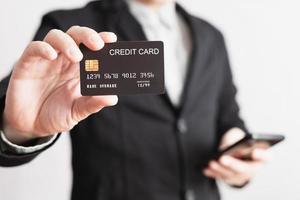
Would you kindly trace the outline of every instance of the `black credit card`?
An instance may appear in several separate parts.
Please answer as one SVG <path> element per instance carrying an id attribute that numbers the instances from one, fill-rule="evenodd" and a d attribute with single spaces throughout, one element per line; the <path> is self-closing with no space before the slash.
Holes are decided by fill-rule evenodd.
<path id="1" fill-rule="evenodd" d="M 163 42 L 159 41 L 121 41 L 123 42 L 109 43 L 105 44 L 104 48 L 98 51 L 93 51 L 82 45 L 80 47 L 84 57 L 80 64 L 80 75 L 81 93 L 83 96 L 106 95 L 120 95 L 143 94 L 161 94 L 165 92 L 164 79 L 164 49 Z"/>

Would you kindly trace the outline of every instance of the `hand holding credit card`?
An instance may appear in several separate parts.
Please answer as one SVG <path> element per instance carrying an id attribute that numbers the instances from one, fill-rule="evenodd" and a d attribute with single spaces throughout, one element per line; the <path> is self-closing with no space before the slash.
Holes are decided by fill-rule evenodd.
<path id="1" fill-rule="evenodd" d="M 83 96 L 106 95 L 120 95 L 143 94 L 161 94 L 165 92 L 164 81 L 164 49 L 162 41 L 121 41 L 123 42 L 110 43 L 106 44 L 103 49 L 96 51 L 92 51 L 82 45 L 80 48 L 83 53 L 84 57 L 80 63 L 80 75 L 81 93 Z"/>

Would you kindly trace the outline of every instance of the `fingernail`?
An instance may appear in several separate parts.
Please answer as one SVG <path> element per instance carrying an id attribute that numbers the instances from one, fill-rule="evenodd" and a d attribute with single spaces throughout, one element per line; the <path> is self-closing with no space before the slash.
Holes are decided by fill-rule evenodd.
<path id="1" fill-rule="evenodd" d="M 116 105 L 118 102 L 118 97 L 114 95 L 114 96 L 109 97 L 111 98 L 111 105 Z"/>
<path id="2" fill-rule="evenodd" d="M 89 40 L 93 43 L 99 43 L 100 39 L 100 36 L 96 35 L 91 35 L 93 36 L 90 36 Z"/>
<path id="3" fill-rule="evenodd" d="M 225 157 L 222 157 L 220 161 L 221 161 L 221 163 L 225 165 L 229 165 L 230 163 L 230 159 L 229 161 L 228 157 L 224 156 Z"/>
<path id="4" fill-rule="evenodd" d="M 46 49 L 44 50 L 46 54 L 48 54 L 50 60 L 53 60 L 57 58 L 57 54 L 54 50 L 50 50 Z"/>
<path id="5" fill-rule="evenodd" d="M 268 155 L 266 150 L 256 149 L 255 149 L 252 154 L 252 157 L 256 159 L 266 160 L 268 159 Z"/>
<path id="6" fill-rule="evenodd" d="M 52 60 L 56 59 L 58 55 L 57 54 L 56 52 L 52 52 L 49 54 L 51 59 Z"/>
<path id="7" fill-rule="evenodd" d="M 116 40 L 117 42 L 117 35 L 114 33 L 110 33 L 111 35 L 111 40 L 115 42 Z"/>
<path id="8" fill-rule="evenodd" d="M 103 47 L 104 45 L 104 44 L 100 38 L 100 36 L 96 36 L 94 35 L 90 37 L 89 40 L 93 45 L 95 45 L 96 48 L 99 49 Z"/>
<path id="9" fill-rule="evenodd" d="M 210 163 L 210 167 L 214 169 L 216 168 L 216 163 L 217 162 L 213 161 Z"/>
<path id="10" fill-rule="evenodd" d="M 107 103 L 107 106 L 113 106 L 117 104 L 118 102 L 118 96 L 114 95 L 106 95 L 108 105 Z"/>
<path id="11" fill-rule="evenodd" d="M 74 49 L 70 49 L 69 52 L 70 56 L 76 59 L 76 61 L 78 61 L 82 59 L 83 55 L 79 50 Z"/>

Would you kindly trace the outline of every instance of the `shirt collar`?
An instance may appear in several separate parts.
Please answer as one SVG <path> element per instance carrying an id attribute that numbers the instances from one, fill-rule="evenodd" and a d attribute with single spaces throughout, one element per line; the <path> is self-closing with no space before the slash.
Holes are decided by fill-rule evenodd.
<path id="1" fill-rule="evenodd" d="M 128 5 L 131 13 L 143 26 L 151 26 L 159 24 L 165 25 L 164 26 L 169 29 L 172 29 L 177 26 L 176 21 L 177 23 L 176 16 L 177 18 L 176 11 L 176 5 L 175 1 L 171 1 L 161 6 L 156 10 L 136 0 L 127 0 Z"/>

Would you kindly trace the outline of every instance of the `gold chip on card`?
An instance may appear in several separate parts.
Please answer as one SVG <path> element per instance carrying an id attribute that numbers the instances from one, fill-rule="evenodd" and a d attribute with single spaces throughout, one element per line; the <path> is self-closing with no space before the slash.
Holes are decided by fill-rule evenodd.
<path id="1" fill-rule="evenodd" d="M 99 61 L 97 60 L 85 60 L 85 71 L 90 71 L 88 72 L 93 71 L 99 71 Z"/>

